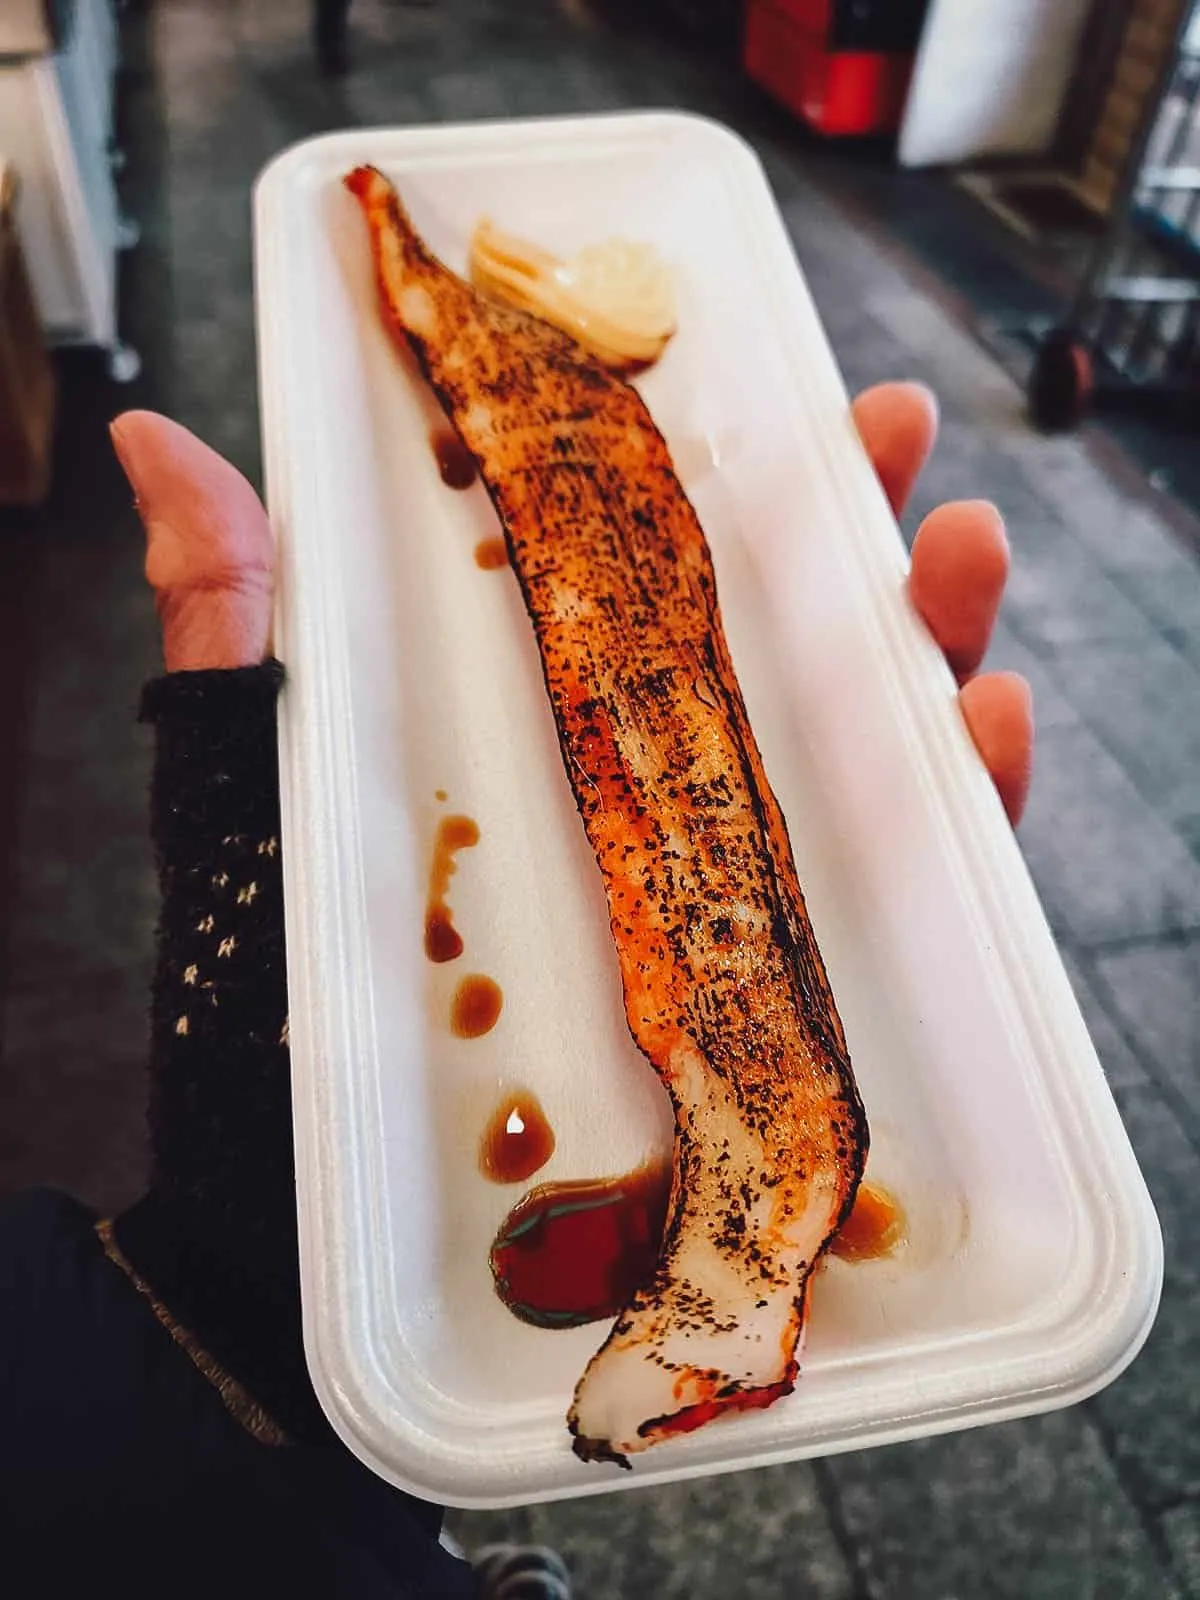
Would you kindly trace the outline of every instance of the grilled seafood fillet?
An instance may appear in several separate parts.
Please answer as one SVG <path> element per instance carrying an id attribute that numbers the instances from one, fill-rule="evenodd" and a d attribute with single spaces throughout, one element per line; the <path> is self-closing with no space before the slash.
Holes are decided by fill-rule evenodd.
<path id="1" fill-rule="evenodd" d="M 784 820 L 763 771 L 723 634 L 708 546 L 661 438 L 636 390 L 606 371 L 569 338 L 530 316 L 491 304 L 429 254 L 384 176 L 361 167 L 345 179 L 366 215 L 386 322 L 409 345 L 478 466 L 503 523 L 511 561 L 533 623 L 568 778 L 605 883 L 630 1032 L 671 1093 L 676 1119 L 673 1183 L 658 1268 L 625 1308 L 578 1383 L 568 1420 L 577 1454 L 616 1461 L 726 1411 L 767 1405 L 793 1388 L 812 1269 L 852 1205 L 865 1161 L 868 1133 L 831 992 L 800 891 Z"/>

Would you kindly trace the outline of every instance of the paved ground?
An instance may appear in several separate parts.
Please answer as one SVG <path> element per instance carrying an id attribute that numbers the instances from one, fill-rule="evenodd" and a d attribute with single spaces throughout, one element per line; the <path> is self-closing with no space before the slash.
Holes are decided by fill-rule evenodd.
<path id="1" fill-rule="evenodd" d="M 1037 780 L 1022 839 L 1161 1213 L 1169 1262 L 1161 1316 L 1144 1354 L 1124 1378 L 1088 1405 L 1043 1419 L 805 1466 L 458 1524 L 472 1541 L 512 1528 L 555 1541 L 569 1557 L 587 1600 L 624 1596 L 779 1596 L 1139 1600 L 1200 1592 L 1200 1269 L 1191 1214 L 1200 1182 L 1200 564 L 1170 525 L 1171 506 L 1105 475 L 1087 439 L 1039 440 L 1023 425 L 1017 389 L 956 323 L 939 288 L 838 200 L 837 170 L 737 83 L 734 72 L 639 30 L 620 38 L 580 0 L 446 0 L 429 10 L 358 0 L 358 65 L 339 85 L 314 76 L 301 0 L 262 4 L 177 0 L 132 19 L 124 103 L 130 198 L 145 235 L 126 272 L 127 325 L 147 364 L 135 398 L 170 410 L 258 474 L 247 185 L 267 156 L 301 134 L 345 124 L 670 104 L 710 111 L 740 125 L 758 143 L 850 384 L 906 374 L 931 382 L 944 404 L 945 432 L 916 510 L 960 494 L 991 496 L 1008 512 L 1016 567 L 993 658 L 1033 679 L 1041 717 Z M 34 1180 L 59 1182 L 108 1207 L 134 1194 L 141 1177 L 140 1066 L 153 904 L 142 808 L 148 750 L 129 713 L 154 660 L 155 628 L 140 582 L 137 529 L 104 449 L 101 422 L 131 396 L 113 392 L 88 362 L 68 367 L 64 438 L 73 473 L 43 526 L 0 538 L 0 624 L 7 688 L 0 724 L 3 802 L 19 821 L 18 848 L 0 864 L 0 932 L 8 931 L 0 1105 L 0 1192 Z"/>

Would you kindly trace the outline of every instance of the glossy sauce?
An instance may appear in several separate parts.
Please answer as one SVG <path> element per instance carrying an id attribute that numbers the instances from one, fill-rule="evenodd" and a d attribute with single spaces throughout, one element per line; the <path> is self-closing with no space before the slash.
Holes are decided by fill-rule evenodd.
<path id="1" fill-rule="evenodd" d="M 472 974 L 462 980 L 455 991 L 451 1004 L 451 1030 L 458 1038 L 477 1038 L 489 1032 L 495 1025 L 501 1013 L 503 996 L 500 986 L 492 979 L 484 975 Z"/>
<path id="2" fill-rule="evenodd" d="M 851 1214 L 829 1246 L 829 1254 L 850 1262 L 878 1259 L 891 1255 L 904 1239 L 906 1217 L 896 1198 L 880 1185 L 863 1183 L 860 1187 Z"/>
<path id="3" fill-rule="evenodd" d="M 448 427 L 435 429 L 430 439 L 443 483 L 454 490 L 465 490 L 473 484 L 477 475 L 477 467 L 474 457 L 456 433 Z"/>
<path id="4" fill-rule="evenodd" d="M 506 544 L 501 536 L 480 541 L 476 546 L 474 552 L 475 565 L 483 570 L 496 570 L 509 565 L 509 556 Z"/>
<path id="5" fill-rule="evenodd" d="M 567 1327 L 613 1317 L 652 1272 L 657 1261 L 671 1187 L 671 1163 L 657 1161 L 615 1178 L 544 1184 L 531 1191 L 511 1211 L 498 1232 L 489 1256 L 498 1296 L 518 1318 L 542 1327 Z"/>
<path id="6" fill-rule="evenodd" d="M 494 1182 L 504 1184 L 524 1181 L 544 1166 L 553 1153 L 556 1141 L 553 1130 L 537 1098 L 530 1091 L 518 1090 L 505 1096 L 498 1104 L 484 1131 L 479 1148 L 479 1167 L 484 1176 Z"/>
<path id="7" fill-rule="evenodd" d="M 536 1187 L 513 1208 L 498 1232 L 489 1255 L 496 1291 L 503 1302 L 518 1318 L 542 1327 L 566 1327 L 614 1317 L 655 1268 L 664 1227 L 671 1182 L 670 1162 L 653 1162 L 619 1178 L 553 1183 Z M 891 1255 L 904 1239 L 905 1216 L 897 1200 L 880 1185 L 863 1184 L 850 1217 L 830 1246 L 830 1253 L 850 1263 Z"/>
<path id="8" fill-rule="evenodd" d="M 427 958 L 436 963 L 448 962 L 462 954 L 463 942 L 453 923 L 452 912 L 446 901 L 449 881 L 456 869 L 454 857 L 458 851 L 478 844 L 479 828 L 472 818 L 452 814 L 441 820 L 436 837 L 431 865 L 425 921 L 424 944 Z"/>

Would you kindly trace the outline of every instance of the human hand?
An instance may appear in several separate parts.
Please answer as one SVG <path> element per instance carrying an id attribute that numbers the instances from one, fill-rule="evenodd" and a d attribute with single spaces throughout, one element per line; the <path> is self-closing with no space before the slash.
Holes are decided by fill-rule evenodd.
<path id="1" fill-rule="evenodd" d="M 169 671 L 246 666 L 262 661 L 269 647 L 275 552 L 269 525 L 259 499 L 241 473 L 179 425 L 151 412 L 128 412 L 112 425 L 113 444 L 134 490 L 147 535 L 147 577 L 155 591 L 163 632 L 164 659 Z M 1013 673 L 975 674 L 987 646 L 1008 571 L 1008 546 L 1000 516 L 992 506 L 974 501 L 942 505 L 924 521 L 914 544 L 909 588 L 913 603 L 961 682 L 960 703 L 967 727 L 1014 823 L 1019 819 L 1029 784 L 1033 740 L 1032 701 L 1026 681 Z M 893 382 L 868 389 L 855 401 L 854 419 L 893 507 L 899 512 L 932 448 L 937 428 L 936 404 L 927 389 Z"/>
<path id="2" fill-rule="evenodd" d="M 269 650 L 276 551 L 267 518 L 257 494 L 239 471 L 180 425 L 151 411 L 130 411 L 116 418 L 110 430 L 114 448 L 132 488 L 147 537 L 146 576 L 154 592 L 162 628 L 164 661 L 169 672 L 248 666 L 261 662 Z"/>
<path id="3" fill-rule="evenodd" d="M 1026 803 L 1032 768 L 1034 729 L 1031 689 L 1024 678 L 1013 672 L 978 673 L 996 618 L 1009 569 L 1009 548 L 1002 518 L 994 506 L 984 501 L 960 501 L 939 505 L 921 524 L 912 548 L 909 595 L 918 613 L 946 657 L 960 685 L 959 702 L 966 725 L 1015 827 Z M 899 514 L 933 448 L 938 424 L 936 400 L 927 389 L 911 383 L 883 383 L 861 393 L 854 403 L 852 415 L 895 513 Z"/>

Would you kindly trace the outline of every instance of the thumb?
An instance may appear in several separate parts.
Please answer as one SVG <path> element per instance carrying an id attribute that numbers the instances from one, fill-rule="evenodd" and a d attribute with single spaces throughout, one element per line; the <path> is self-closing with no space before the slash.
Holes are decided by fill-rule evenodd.
<path id="1" fill-rule="evenodd" d="M 110 429 L 114 448 L 134 492 L 147 538 L 146 575 L 154 591 L 162 625 L 165 666 L 171 671 L 256 665 L 267 653 L 270 631 L 274 559 L 273 539 L 262 504 L 246 479 L 232 466 L 180 425 L 152 412 L 133 411 L 116 418 Z"/>

